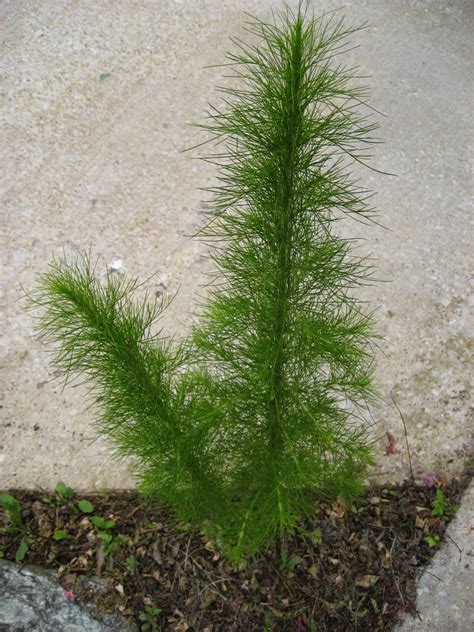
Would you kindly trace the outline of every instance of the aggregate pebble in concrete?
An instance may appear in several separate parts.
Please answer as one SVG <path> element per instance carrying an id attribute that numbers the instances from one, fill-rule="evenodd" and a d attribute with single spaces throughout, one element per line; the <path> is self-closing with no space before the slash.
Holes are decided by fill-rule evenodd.
<path id="1" fill-rule="evenodd" d="M 12 632 L 29 632 L 33 630 L 40 632 L 132 632 L 138 629 L 134 624 L 117 615 L 112 616 L 96 611 L 91 603 L 72 602 L 64 597 L 64 592 L 58 581 L 56 573 L 36 567 L 21 567 L 11 562 L 0 560 L 0 629 Z"/>
<path id="2" fill-rule="evenodd" d="M 421 618 L 406 618 L 401 625 L 397 626 L 397 632 L 471 632 L 474 628 L 474 480 L 463 496 L 462 503 L 455 518 L 450 524 L 447 531 L 447 539 L 420 578 L 417 588 L 417 608 Z"/>
<path id="3" fill-rule="evenodd" d="M 203 140 L 200 132 L 187 124 L 203 121 L 207 102 L 218 100 L 213 87 L 221 82 L 222 69 L 203 67 L 223 62 L 229 35 L 241 36 L 244 10 L 270 20 L 270 9 L 282 6 L 278 0 L 130 0 L 124 3 L 113 0 L 4 0 L 1 5 L 6 123 L 0 148 L 3 180 L 2 225 L 2 404 L 0 426 L 0 480 L 3 487 L 42 485 L 51 489 L 59 479 L 82 489 L 129 486 L 134 483 L 127 466 L 111 462 L 105 441 L 93 441 L 92 412 L 86 408 L 83 388 L 60 390 L 42 344 L 33 337 L 33 320 L 22 308 L 22 286 L 30 291 L 52 257 L 85 249 L 115 271 L 145 278 L 151 295 L 178 293 L 161 323 L 168 334 L 180 334 L 188 328 L 209 267 L 205 244 L 188 239 L 202 220 L 201 188 L 213 183 L 213 168 L 180 151 Z M 350 25 L 368 21 L 369 27 L 353 38 L 360 47 L 349 55 L 348 63 L 359 64 L 362 75 L 371 75 L 372 105 L 385 113 L 380 134 L 386 144 L 375 147 L 374 167 L 398 174 L 395 179 L 361 169 L 362 184 L 379 192 L 376 199 L 381 221 L 391 232 L 354 223 L 346 228 L 352 236 L 368 238 L 360 249 L 378 258 L 378 277 L 390 280 L 359 293 L 379 309 L 377 315 L 382 341 L 377 373 L 385 403 L 372 413 L 379 419 L 377 457 L 372 479 L 400 480 L 409 473 L 401 420 L 390 399 L 391 391 L 404 414 L 417 477 L 430 472 L 452 474 L 461 469 L 473 439 L 469 367 L 473 341 L 469 330 L 472 235 L 469 229 L 472 186 L 472 140 L 473 12 L 471 0 L 329 1 L 311 4 L 317 12 L 342 6 Z M 399 452 L 388 457 L 383 453 L 385 431 L 393 432 Z"/>

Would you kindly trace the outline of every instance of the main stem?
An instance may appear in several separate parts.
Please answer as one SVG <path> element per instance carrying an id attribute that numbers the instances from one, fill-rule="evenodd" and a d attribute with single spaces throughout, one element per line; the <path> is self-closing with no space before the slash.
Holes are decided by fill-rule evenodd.
<path id="1" fill-rule="evenodd" d="M 288 320 L 288 303 L 290 288 L 290 283 L 292 248 L 292 232 L 294 217 L 293 195 L 294 191 L 294 171 L 301 116 L 300 107 L 301 65 L 302 53 L 302 25 L 300 15 L 295 25 L 285 95 L 286 106 L 282 126 L 284 131 L 282 139 L 282 150 L 279 162 L 279 169 L 282 174 L 282 181 L 280 209 L 276 242 L 279 246 L 277 267 L 278 271 L 278 285 L 276 295 L 276 315 L 273 332 L 274 355 L 272 364 L 273 368 L 271 376 L 271 398 L 269 404 L 269 423 L 273 463 L 276 468 L 283 444 L 282 407 L 284 395 L 283 387 L 285 356 L 285 342 Z"/>

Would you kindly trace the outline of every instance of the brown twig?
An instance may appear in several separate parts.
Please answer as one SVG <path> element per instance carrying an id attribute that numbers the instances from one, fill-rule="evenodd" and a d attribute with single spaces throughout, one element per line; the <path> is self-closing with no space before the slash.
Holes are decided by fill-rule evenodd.
<path id="1" fill-rule="evenodd" d="M 401 599 L 403 607 L 405 607 L 405 600 L 400 588 L 399 582 L 394 570 L 392 562 L 392 555 L 394 547 L 396 541 L 396 537 L 394 539 L 391 546 L 389 554 L 390 562 L 390 567 L 391 571 L 396 587 Z"/>
<path id="2" fill-rule="evenodd" d="M 404 416 L 399 407 L 393 395 L 393 391 L 390 392 L 392 401 L 400 416 L 403 424 L 404 430 L 405 439 L 407 450 L 410 471 L 412 483 L 415 483 L 415 478 L 413 470 L 411 456 L 408 439 L 407 429 L 405 420 Z"/>
<path id="3" fill-rule="evenodd" d="M 461 549 L 461 548 L 455 540 L 447 533 L 445 533 L 445 537 L 449 539 L 455 545 L 459 552 L 459 561 L 461 560 L 462 556 L 463 549 Z"/>
<path id="4" fill-rule="evenodd" d="M 192 535 L 191 535 L 188 540 L 185 553 L 184 566 L 184 571 L 186 572 L 188 564 L 189 551 L 190 543 L 191 543 Z"/>
<path id="5" fill-rule="evenodd" d="M 126 521 L 130 520 L 131 517 L 142 508 L 143 504 L 140 504 L 136 507 L 129 513 L 124 517 L 124 521 Z"/>
<path id="6" fill-rule="evenodd" d="M 443 583 L 444 583 L 444 580 L 440 577 L 434 573 L 428 570 L 429 569 L 424 569 L 423 572 L 424 573 L 428 574 L 432 576 L 439 581 Z"/>

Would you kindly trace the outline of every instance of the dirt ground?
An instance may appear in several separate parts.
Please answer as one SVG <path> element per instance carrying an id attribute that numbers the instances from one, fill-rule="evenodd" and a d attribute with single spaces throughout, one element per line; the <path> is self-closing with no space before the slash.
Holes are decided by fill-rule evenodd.
<path id="1" fill-rule="evenodd" d="M 202 295 L 208 267 L 205 245 L 188 238 L 202 219 L 201 188 L 212 182 L 213 168 L 180 151 L 202 140 L 199 132 L 188 124 L 203 121 L 207 101 L 214 102 L 222 69 L 203 67 L 223 62 L 229 35 L 241 35 L 244 10 L 266 19 L 279 2 L 241 0 L 149 1 L 2 0 L 1 5 L 5 94 L 2 140 L 2 274 L 0 475 L 1 487 L 52 487 L 61 479 L 81 490 L 130 486 L 133 481 L 126 465 L 112 463 L 106 443 L 95 438 L 82 388 L 61 392 L 41 343 L 34 338 L 32 317 L 24 311 L 21 296 L 53 257 L 87 249 L 107 267 L 146 279 L 150 293 L 177 294 L 162 323 L 169 334 L 181 334 L 192 320 L 196 296 Z M 377 257 L 378 276 L 386 281 L 360 294 L 378 309 L 379 332 L 385 336 L 378 358 L 378 379 L 385 401 L 372 413 L 378 421 L 377 461 L 371 479 L 399 481 L 409 472 L 401 417 L 391 400 L 391 392 L 404 416 L 416 475 L 458 473 L 467 459 L 474 434 L 469 383 L 473 343 L 469 333 L 472 220 L 470 194 L 472 190 L 473 8 L 469 1 L 376 1 L 340 2 L 326 0 L 324 10 L 342 6 L 350 24 L 369 21 L 369 27 L 357 35 L 352 58 L 371 79 L 373 106 L 387 115 L 379 120 L 384 144 L 377 147 L 372 165 L 398 175 L 392 178 L 361 170 L 362 183 L 378 192 L 376 201 L 385 230 L 353 224 L 348 229 L 353 236 L 367 238 L 362 248 Z M 386 455 L 387 430 L 394 436 L 396 453 Z"/>
<path id="2" fill-rule="evenodd" d="M 429 622 L 416 606 L 416 578 L 433 557 L 434 564 L 447 548 L 434 555 L 445 538 L 450 542 L 449 530 L 458 520 L 451 521 L 468 478 L 461 482 L 454 480 L 442 490 L 437 483 L 431 487 L 411 485 L 371 487 L 349 509 L 340 502 L 316 501 L 314 513 L 298 523 L 298 530 L 278 544 L 265 545 L 258 556 L 237 564 L 225 559 L 212 541 L 176 519 L 174 513 L 129 491 L 90 495 L 86 499 L 74 495 L 72 488 L 46 497 L 43 492 L 13 491 L 21 507 L 17 527 L 0 531 L 0 547 L 7 562 L 0 560 L 0 578 L 4 578 L 5 588 L 0 584 L 0 624 L 14 621 L 18 614 L 8 617 L 9 612 L 27 612 L 45 609 L 42 599 L 31 603 L 31 591 L 11 580 L 12 562 L 20 555 L 22 563 L 55 569 L 68 598 L 82 604 L 91 600 L 99 612 L 120 613 L 138 624 L 140 630 L 224 632 L 245 630 L 249 632 L 274 631 L 388 632 L 402 617 L 408 629 L 413 629 L 465 632 L 470 616 L 468 551 L 462 566 L 451 563 L 459 558 L 444 555 L 444 566 L 450 563 L 455 576 L 448 578 L 457 591 L 447 596 L 444 581 L 442 598 L 433 599 L 429 610 L 438 616 Z M 0 524 L 10 525 L 9 519 L 0 505 Z M 24 629 L 37 629 L 34 614 Z M 53 629 L 75 629 L 64 621 Z M 103 583 L 91 585 L 87 579 L 100 577 Z M 446 576 L 441 567 L 434 576 Z M 19 548 L 27 540 L 27 553 Z M 139 626 L 144 620 L 156 626 Z M 464 621 L 466 628 L 452 625 Z M 452 594 L 459 605 L 452 607 Z M 60 606 L 50 615 L 57 617 Z M 432 596 L 438 587 L 431 587 Z"/>

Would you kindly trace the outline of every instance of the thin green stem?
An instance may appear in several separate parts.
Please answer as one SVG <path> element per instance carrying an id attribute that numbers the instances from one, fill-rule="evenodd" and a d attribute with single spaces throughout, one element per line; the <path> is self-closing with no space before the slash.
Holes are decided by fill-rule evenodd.
<path id="1" fill-rule="evenodd" d="M 299 90 L 302 77 L 302 23 L 299 15 L 294 27 L 291 56 L 289 63 L 285 98 L 287 105 L 286 114 L 281 126 L 285 130 L 282 141 L 283 148 L 279 166 L 282 175 L 281 204 L 279 222 L 277 226 L 278 262 L 278 285 L 276 299 L 276 316 L 274 325 L 273 342 L 274 347 L 273 368 L 271 376 L 271 399 L 269 405 L 269 415 L 271 442 L 271 449 L 274 457 L 273 462 L 278 464 L 278 456 L 283 444 L 282 418 L 284 369 L 285 359 L 285 339 L 287 334 L 288 312 L 288 300 L 290 291 L 292 247 L 292 232 L 294 220 L 294 190 L 295 162 L 301 119 Z"/>

